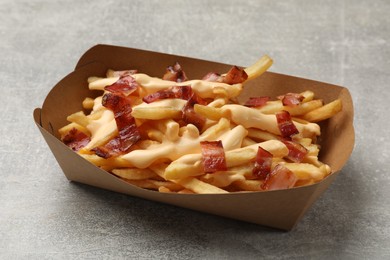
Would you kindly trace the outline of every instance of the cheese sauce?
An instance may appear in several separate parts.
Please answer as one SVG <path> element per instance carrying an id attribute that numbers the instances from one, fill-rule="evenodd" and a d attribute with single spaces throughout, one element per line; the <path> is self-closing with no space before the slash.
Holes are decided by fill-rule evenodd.
<path id="1" fill-rule="evenodd" d="M 189 86 L 202 98 L 214 98 L 214 92 L 221 88 L 225 89 L 229 99 L 238 96 L 242 89 L 242 84 L 236 84 L 230 85 L 225 83 L 204 81 L 205 80 L 191 80 L 179 83 L 171 81 L 169 81 L 154 77 L 151 77 L 145 74 L 139 73 L 131 75 L 141 87 L 140 97 L 142 97 L 160 90 L 166 89 L 173 86 Z M 104 86 L 110 85 L 116 82 L 120 77 L 112 77 L 110 78 L 102 78 L 89 83 L 89 88 L 92 90 L 104 90 Z"/>

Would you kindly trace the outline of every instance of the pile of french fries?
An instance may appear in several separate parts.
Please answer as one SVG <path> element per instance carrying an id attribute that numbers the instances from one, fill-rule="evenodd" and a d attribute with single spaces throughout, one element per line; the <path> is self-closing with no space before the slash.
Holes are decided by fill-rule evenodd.
<path id="1" fill-rule="evenodd" d="M 295 106 L 284 106 L 281 100 L 275 99 L 260 107 L 247 107 L 234 102 L 241 91 L 245 83 L 229 84 L 192 80 L 180 83 L 154 78 L 141 73 L 132 75 L 141 88 L 131 95 L 132 105 L 132 114 L 142 137 L 128 153 L 108 158 L 99 157 L 92 149 L 105 144 L 119 134 L 112 111 L 102 105 L 102 96 L 95 98 L 87 98 L 82 102 L 84 110 L 70 115 L 66 118 L 70 123 L 59 130 L 62 139 L 74 128 L 90 137 L 90 142 L 76 152 L 90 162 L 131 184 L 143 188 L 162 192 L 189 193 L 222 193 L 248 191 L 263 191 L 262 185 L 264 181 L 253 174 L 253 166 L 259 146 L 272 154 L 272 169 L 277 165 L 283 165 L 294 173 L 297 180 L 294 187 L 308 185 L 318 182 L 331 173 L 330 167 L 318 160 L 319 146 L 315 143 L 320 133 L 320 128 L 317 122 L 330 118 L 342 109 L 341 100 L 336 100 L 325 105 L 321 99 L 315 99 L 313 92 L 309 90 L 299 93 L 303 98 L 302 102 Z M 206 105 L 194 104 L 194 112 L 206 118 L 205 126 L 200 130 L 192 124 L 183 125 L 179 120 L 186 101 L 179 99 L 167 99 L 147 104 L 141 100 L 147 95 L 175 85 L 190 85 L 195 93 L 208 100 Z M 301 163 L 293 162 L 287 158 L 289 151 L 284 143 L 274 115 L 282 110 L 288 111 L 299 133 L 291 138 L 309 151 Z M 227 170 L 210 173 L 205 173 L 203 169 L 200 142 L 221 140 L 224 147 Z M 109 70 L 105 78 L 89 77 L 88 82 L 90 90 L 100 90 L 104 94 L 104 87 L 112 84 L 118 80 L 117 72 Z M 259 76 L 271 66 L 272 61 L 267 55 L 253 65 L 245 69 L 249 81 Z"/>

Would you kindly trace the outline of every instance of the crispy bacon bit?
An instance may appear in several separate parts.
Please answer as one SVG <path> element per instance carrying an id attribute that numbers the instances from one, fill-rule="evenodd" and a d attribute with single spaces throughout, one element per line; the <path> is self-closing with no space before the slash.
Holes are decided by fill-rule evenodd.
<path id="1" fill-rule="evenodd" d="M 269 152 L 259 146 L 253 170 L 251 171 L 254 175 L 259 177 L 259 179 L 264 179 L 270 174 L 271 170 L 272 161 L 273 155 Z"/>
<path id="2" fill-rule="evenodd" d="M 264 190 L 273 190 L 286 189 L 294 187 L 295 183 L 296 183 L 297 179 L 294 173 L 284 166 L 280 164 L 278 164 L 273 170 L 266 178 L 261 187 Z"/>
<path id="3" fill-rule="evenodd" d="M 182 69 L 180 64 L 177 62 L 172 66 L 167 67 L 166 72 L 163 76 L 162 80 L 166 80 L 178 82 L 183 82 L 187 80 L 187 77 L 185 73 Z"/>
<path id="4" fill-rule="evenodd" d="M 232 84 L 243 83 L 248 77 L 248 76 L 244 69 L 241 69 L 236 66 L 233 66 L 227 73 L 223 78 L 223 82 L 228 84 Z"/>
<path id="5" fill-rule="evenodd" d="M 204 141 L 200 142 L 202 154 L 202 160 L 204 168 L 204 172 L 207 173 L 213 173 L 217 171 L 226 171 L 227 169 L 225 155 L 223 147 L 222 142 L 221 140 L 217 141 Z"/>
<path id="6" fill-rule="evenodd" d="M 90 141 L 90 137 L 88 136 L 84 133 L 75 128 L 72 128 L 62 139 L 63 142 L 74 151 L 78 151 L 82 148 L 86 146 Z"/>
<path id="7" fill-rule="evenodd" d="M 191 100 L 186 103 L 182 110 L 182 117 L 183 121 L 187 124 L 192 124 L 196 126 L 199 130 L 203 129 L 203 127 L 206 122 L 206 118 L 203 116 L 196 113 L 194 109 L 194 104 Z"/>
<path id="8" fill-rule="evenodd" d="M 281 133 L 282 137 L 287 138 L 285 139 L 290 139 L 292 135 L 300 133 L 293 123 L 290 115 L 288 111 L 283 110 L 281 111 L 276 113 L 276 117 L 279 129 Z"/>
<path id="9" fill-rule="evenodd" d="M 194 105 L 196 104 L 200 104 L 205 105 L 207 104 L 205 100 L 204 100 L 198 96 L 197 96 L 195 92 L 192 92 L 192 94 L 185 105 L 182 110 L 182 118 L 185 123 L 194 125 L 200 130 L 202 130 L 204 125 L 206 122 L 206 118 L 203 116 L 196 113 L 194 109 Z"/>
<path id="10" fill-rule="evenodd" d="M 296 163 L 302 162 L 302 161 L 306 155 L 307 155 L 308 151 L 305 147 L 300 144 L 293 141 L 281 141 L 285 144 L 289 151 L 287 158 L 294 162 L 298 162 Z"/>
<path id="11" fill-rule="evenodd" d="M 91 149 L 97 155 L 100 157 L 107 159 L 111 157 L 114 157 L 119 155 L 122 154 L 121 144 L 119 136 L 117 136 L 106 144 L 102 146 Z"/>
<path id="12" fill-rule="evenodd" d="M 270 97 L 266 96 L 262 96 L 264 97 L 250 97 L 249 100 L 246 101 L 244 105 L 248 107 L 259 107 L 263 106 L 269 101 Z"/>
<path id="13" fill-rule="evenodd" d="M 201 79 L 205 81 L 216 82 L 222 82 L 222 80 L 223 80 L 221 75 L 215 72 L 210 72 Z"/>
<path id="14" fill-rule="evenodd" d="M 194 108 L 194 104 L 200 104 L 205 105 L 208 103 L 200 97 L 194 92 L 190 86 L 174 86 L 167 89 L 161 90 L 144 97 L 143 101 L 147 103 L 151 103 L 159 100 L 171 98 L 178 98 L 183 99 L 188 101 L 182 110 L 182 118 L 184 122 L 188 124 L 190 123 L 195 125 L 198 129 L 202 129 L 206 121 L 205 117 L 195 113 Z"/>
<path id="15" fill-rule="evenodd" d="M 191 87 L 189 86 L 174 86 L 167 89 L 164 89 L 148 95 L 143 98 L 143 102 L 150 103 L 164 99 L 174 98 L 185 99 L 183 100 L 188 100 L 193 96 L 193 92 Z"/>
<path id="16" fill-rule="evenodd" d="M 130 75 L 127 75 L 120 77 L 116 82 L 109 86 L 104 87 L 104 89 L 110 92 L 115 93 L 120 93 L 125 95 L 126 96 L 130 95 L 130 94 L 136 90 L 139 86 L 135 79 L 131 76 Z"/>
<path id="17" fill-rule="evenodd" d="M 102 105 L 113 111 L 119 134 L 118 136 L 102 147 L 95 148 L 94 150 L 96 154 L 104 158 L 108 158 L 112 156 L 116 156 L 120 154 L 128 151 L 132 145 L 136 143 L 141 137 L 137 127 L 135 123 L 135 119 L 131 114 L 131 105 L 129 99 L 122 95 L 110 93 L 107 93 L 103 95 Z"/>
<path id="18" fill-rule="evenodd" d="M 223 76 L 215 72 L 211 72 L 204 76 L 202 80 L 213 82 L 222 82 L 228 84 L 234 84 L 243 83 L 248 77 L 248 76 L 244 69 L 241 69 L 236 66 L 234 66 L 224 75 Z"/>
<path id="19" fill-rule="evenodd" d="M 138 73 L 138 70 L 124 70 L 120 71 L 113 71 L 113 72 L 112 76 L 116 77 L 120 77 L 124 76 L 131 75 Z"/>
<path id="20" fill-rule="evenodd" d="M 300 94 L 296 93 L 287 93 L 287 94 L 280 96 L 276 97 L 281 100 L 282 100 L 283 105 L 286 106 L 290 106 L 290 107 L 298 105 L 302 102 L 304 98 L 305 97 Z"/>

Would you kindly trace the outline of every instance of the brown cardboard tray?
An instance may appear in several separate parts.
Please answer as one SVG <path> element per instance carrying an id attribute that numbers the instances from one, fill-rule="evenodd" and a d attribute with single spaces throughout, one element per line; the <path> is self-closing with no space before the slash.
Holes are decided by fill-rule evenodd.
<path id="1" fill-rule="evenodd" d="M 320 182 L 309 186 L 289 189 L 263 192 L 251 192 L 220 194 L 185 194 L 161 193 L 139 188 L 127 183 L 90 163 L 71 150 L 59 140 L 58 129 L 67 124 L 66 118 L 69 114 L 82 110 L 81 103 L 85 97 L 96 96 L 102 94 L 88 89 L 87 80 L 89 76 L 105 76 L 107 69 L 121 70 L 134 68 L 152 76 L 161 76 L 167 65 L 172 64 L 177 61 L 185 68 L 186 73 L 189 78 L 199 78 L 211 71 L 223 72 L 228 70 L 231 65 L 179 56 L 123 47 L 104 45 L 97 45 L 88 50 L 80 59 L 74 71 L 57 83 L 46 97 L 42 107 L 34 109 L 34 120 L 66 176 L 70 180 L 117 192 L 187 208 L 199 211 L 280 229 L 289 230 L 295 226 L 312 204 L 330 185 L 347 161 L 353 149 L 354 143 L 353 112 L 353 103 L 349 92 L 346 88 L 330 84 L 271 72 L 267 72 L 260 77 L 245 84 L 245 88 L 238 100 L 245 100 L 251 96 L 258 96 L 267 95 L 273 97 L 289 92 L 301 92 L 307 90 L 311 90 L 326 103 L 338 98 L 343 101 L 343 110 L 332 118 L 321 124 L 321 136 L 320 141 L 321 147 L 320 160 L 332 167 L 333 173 Z"/>

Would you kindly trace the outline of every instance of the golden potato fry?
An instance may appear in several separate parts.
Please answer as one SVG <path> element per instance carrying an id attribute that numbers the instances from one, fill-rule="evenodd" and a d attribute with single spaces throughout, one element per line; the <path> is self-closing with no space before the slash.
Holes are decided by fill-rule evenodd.
<path id="1" fill-rule="evenodd" d="M 263 182 L 264 181 L 258 180 L 250 180 L 244 179 L 246 180 L 238 180 L 233 183 L 233 185 L 243 191 L 262 191 L 261 186 Z"/>
<path id="2" fill-rule="evenodd" d="M 317 167 L 311 164 L 305 163 L 284 163 L 283 165 L 294 173 L 298 179 L 304 179 L 302 180 L 313 179 L 314 181 L 318 181 L 322 179 L 326 176 L 326 169 L 320 168 Z"/>
<path id="3" fill-rule="evenodd" d="M 312 100 L 300 104 L 295 106 L 283 106 L 282 102 L 280 101 L 270 101 L 266 103 L 268 104 L 264 106 L 257 109 L 263 113 L 268 114 L 274 114 L 280 111 L 284 110 L 290 113 L 291 116 L 300 116 L 305 114 L 309 112 L 322 106 L 323 104 L 322 100 Z"/>
<path id="4" fill-rule="evenodd" d="M 132 116 L 135 118 L 141 119 L 158 120 L 165 119 L 180 118 L 181 116 L 181 110 L 179 110 L 173 107 L 135 107 L 132 112 Z"/>
<path id="5" fill-rule="evenodd" d="M 69 122 L 73 122 L 78 124 L 84 127 L 88 127 L 86 126 L 90 123 L 90 119 L 85 115 L 83 111 L 79 111 L 79 112 L 74 113 L 68 116 L 67 119 Z"/>
<path id="6" fill-rule="evenodd" d="M 217 121 L 222 117 L 224 117 L 224 115 L 220 109 L 215 107 L 201 105 L 199 104 L 195 104 L 194 109 L 196 113 L 201 115 L 209 119 Z"/>
<path id="7" fill-rule="evenodd" d="M 194 192 L 188 189 L 184 189 L 179 191 L 176 193 L 185 194 L 194 194 Z"/>
<path id="8" fill-rule="evenodd" d="M 186 188 L 196 193 L 201 194 L 211 194 L 224 193 L 228 193 L 228 192 L 222 189 L 207 183 L 199 180 L 196 178 L 188 177 L 190 178 L 186 178 L 178 180 L 176 182 Z"/>
<path id="9" fill-rule="evenodd" d="M 304 180 L 300 179 L 301 180 L 297 180 L 296 184 L 295 182 L 295 187 L 307 186 L 315 183 L 316 182 L 312 179 L 308 179 Z"/>
<path id="10" fill-rule="evenodd" d="M 257 143 L 257 142 L 248 137 L 245 137 L 242 142 L 242 147 L 246 147 Z"/>
<path id="11" fill-rule="evenodd" d="M 226 187 L 230 185 L 232 183 L 238 180 L 245 180 L 245 177 L 240 172 L 232 171 L 220 171 L 214 173 L 208 174 L 202 175 L 204 176 L 199 177 L 200 180 L 208 183 L 214 186 L 219 187 Z"/>
<path id="12" fill-rule="evenodd" d="M 248 131 L 248 137 L 249 137 L 257 141 L 278 140 L 279 140 L 279 136 L 270 133 L 266 131 L 254 128 L 249 128 Z"/>
<path id="13" fill-rule="evenodd" d="M 146 168 L 147 169 L 131 168 L 118 168 L 120 169 L 115 169 L 111 170 L 112 173 L 122 178 L 130 180 L 142 180 L 152 178 L 157 176 L 157 174 L 151 170 Z"/>
<path id="14" fill-rule="evenodd" d="M 101 77 L 97 77 L 91 76 L 93 77 L 88 77 L 87 82 L 90 83 L 91 83 L 98 80 L 103 79 Z"/>
<path id="15" fill-rule="evenodd" d="M 66 135 L 70 132 L 69 131 L 75 128 L 80 131 L 84 133 L 89 136 L 91 135 L 91 134 L 88 129 L 76 123 L 71 123 L 59 129 L 58 131 L 61 137 L 61 139 Z"/>
<path id="16" fill-rule="evenodd" d="M 310 101 L 314 99 L 314 92 L 308 90 L 306 91 L 305 91 L 301 93 L 300 94 L 305 98 L 301 101 L 304 103 Z"/>
<path id="17" fill-rule="evenodd" d="M 87 128 L 89 129 L 93 129 L 97 126 L 97 130 L 93 131 L 92 134 L 91 141 L 83 148 L 85 149 L 89 149 L 89 150 L 94 148 L 105 144 L 116 136 L 118 135 L 118 131 L 116 123 L 112 112 L 108 110 L 105 110 L 101 117 L 97 120 L 91 120 Z"/>
<path id="18" fill-rule="evenodd" d="M 84 99 L 82 103 L 82 105 L 84 109 L 89 109 L 87 110 L 93 109 L 94 103 L 94 99 L 88 97 Z"/>
<path id="19" fill-rule="evenodd" d="M 116 157 L 107 159 L 100 157 L 95 154 L 83 153 L 82 149 L 81 151 L 80 149 L 79 153 L 82 157 L 95 165 L 100 167 L 103 166 L 107 166 L 111 169 L 116 168 L 121 168 L 132 167 L 132 166 L 128 161 L 124 160 L 120 157 Z"/>
<path id="20" fill-rule="evenodd" d="M 310 122 L 318 122 L 332 117 L 336 114 L 342 110 L 342 103 L 340 99 L 338 99 L 312 111 L 304 115 L 302 118 Z"/>
<path id="21" fill-rule="evenodd" d="M 180 185 L 172 182 L 166 181 L 159 181 L 147 179 L 148 180 L 134 180 L 122 179 L 125 181 L 131 184 L 141 188 L 154 190 L 158 190 L 162 187 L 166 188 L 166 190 L 173 191 L 179 191 L 183 189 L 183 186 Z"/>
<path id="22" fill-rule="evenodd" d="M 110 85 L 111 85 L 116 82 L 119 78 L 119 77 L 102 78 L 98 78 L 94 77 L 95 78 L 89 78 L 88 83 L 89 81 L 89 89 L 92 90 L 104 90 L 104 87 Z"/>
<path id="23" fill-rule="evenodd" d="M 169 189 L 163 186 L 159 186 L 161 187 L 158 187 L 158 191 L 164 193 L 171 193 L 173 192 Z"/>
<path id="24" fill-rule="evenodd" d="M 248 76 L 248 79 L 246 80 L 250 80 L 258 77 L 264 73 L 273 63 L 273 60 L 269 57 L 266 55 L 263 56 L 263 57 L 259 59 L 256 63 L 244 69 Z"/>

